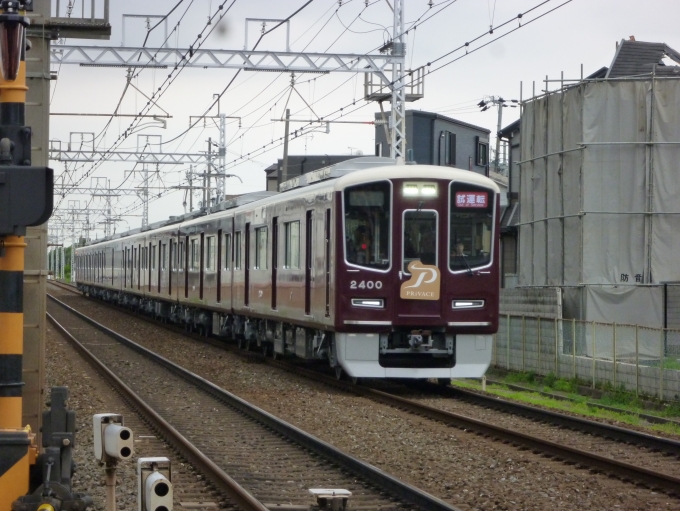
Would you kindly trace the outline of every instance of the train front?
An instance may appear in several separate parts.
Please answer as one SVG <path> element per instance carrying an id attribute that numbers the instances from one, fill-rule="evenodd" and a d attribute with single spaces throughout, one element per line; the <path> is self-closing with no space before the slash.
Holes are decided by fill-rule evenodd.
<path id="1" fill-rule="evenodd" d="M 335 282 L 335 356 L 339 365 L 352 377 L 437 378 L 482 377 L 491 362 L 492 336 L 498 329 L 499 265 L 498 215 L 499 188 L 490 179 L 468 171 L 434 166 L 408 165 L 353 173 L 338 179 L 336 199 L 341 213 L 337 218 L 338 246 Z"/>

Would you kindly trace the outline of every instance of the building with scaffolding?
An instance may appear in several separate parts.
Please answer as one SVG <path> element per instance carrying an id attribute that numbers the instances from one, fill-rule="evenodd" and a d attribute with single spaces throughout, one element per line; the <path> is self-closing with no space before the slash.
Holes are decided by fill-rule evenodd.
<path id="1" fill-rule="evenodd" d="M 519 175 L 519 194 L 519 218 L 503 221 L 516 228 L 519 235 L 518 286 L 529 289 L 560 288 L 562 292 L 562 313 L 565 318 L 644 325 L 652 327 L 669 327 L 670 293 L 667 283 L 680 282 L 680 182 L 677 178 L 680 163 L 680 65 L 680 54 L 665 44 L 631 40 L 620 42 L 611 65 L 586 78 L 561 82 L 556 89 L 523 101 L 520 127 L 520 160 L 511 163 L 511 172 Z"/>

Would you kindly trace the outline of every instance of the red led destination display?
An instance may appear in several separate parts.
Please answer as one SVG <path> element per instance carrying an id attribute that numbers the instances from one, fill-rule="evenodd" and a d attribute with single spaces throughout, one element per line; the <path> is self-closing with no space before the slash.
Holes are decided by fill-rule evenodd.
<path id="1" fill-rule="evenodd" d="M 459 208 L 486 208 L 488 205 L 488 192 L 473 192 L 457 191 L 455 194 L 455 206 Z"/>

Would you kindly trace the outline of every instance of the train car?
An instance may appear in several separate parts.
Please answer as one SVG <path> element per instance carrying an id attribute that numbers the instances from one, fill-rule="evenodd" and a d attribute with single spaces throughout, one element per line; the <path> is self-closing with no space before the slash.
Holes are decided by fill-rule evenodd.
<path id="1" fill-rule="evenodd" d="M 266 192 L 245 195 L 221 204 L 214 213 L 199 212 L 91 243 L 76 250 L 76 280 L 81 291 L 195 330 L 236 340 L 242 348 L 259 349 L 265 354 L 327 360 L 339 376 L 345 372 L 350 378 L 439 378 L 482 377 L 491 363 L 492 335 L 498 327 L 499 267 L 499 189 L 492 180 L 469 171 L 447 167 L 416 165 L 395 165 L 392 159 L 367 157 L 350 160 L 282 183 L 282 193 Z"/>

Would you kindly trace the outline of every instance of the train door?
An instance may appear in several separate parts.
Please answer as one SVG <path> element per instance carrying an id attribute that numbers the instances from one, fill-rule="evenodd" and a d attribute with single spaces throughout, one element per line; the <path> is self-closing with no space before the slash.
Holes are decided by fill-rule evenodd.
<path id="1" fill-rule="evenodd" d="M 158 265 L 156 277 L 157 277 L 157 284 L 156 282 L 157 289 L 157 293 L 161 293 L 161 287 L 162 273 L 164 262 L 164 258 L 165 246 L 159 239 L 158 244 L 158 259 L 157 263 Z"/>
<path id="2" fill-rule="evenodd" d="M 216 294 L 216 300 L 219 304 L 221 302 L 222 272 L 222 251 L 223 253 L 222 244 L 222 229 L 219 228 L 217 238 L 217 264 L 212 263 L 216 272 L 217 285 Z"/>
<path id="3" fill-rule="evenodd" d="M 189 275 L 189 271 L 188 267 L 189 263 L 189 236 L 185 236 L 185 244 L 184 263 L 183 267 L 184 271 L 184 297 L 188 299 Z"/>
<path id="4" fill-rule="evenodd" d="M 200 256 L 199 285 L 199 299 L 203 301 L 204 293 L 204 284 L 205 262 L 205 253 L 204 249 L 205 245 L 205 234 L 201 232 L 200 239 Z"/>
<path id="5" fill-rule="evenodd" d="M 244 305 L 247 306 L 249 305 L 250 278 L 250 223 L 246 223 L 245 228 L 245 259 L 244 263 L 245 267 L 245 280 L 244 301 Z"/>
<path id="6" fill-rule="evenodd" d="M 278 256 L 278 242 L 279 238 L 278 217 L 274 217 L 272 220 L 272 244 L 271 285 L 271 308 L 276 311 L 277 305 L 277 278 Z"/>
<path id="7" fill-rule="evenodd" d="M 173 273 L 174 269 L 173 258 L 176 251 L 175 246 L 176 244 L 172 237 L 169 239 L 168 268 L 168 294 L 172 296 Z"/>
<path id="8" fill-rule="evenodd" d="M 312 256 L 312 247 L 313 215 L 313 211 L 309 209 L 306 213 L 305 242 L 305 314 L 310 316 L 311 310 L 311 277 L 313 261 Z"/>
<path id="9" fill-rule="evenodd" d="M 331 278 L 331 209 L 327 208 L 325 214 L 325 226 L 324 230 L 325 246 L 325 259 L 324 263 L 325 285 L 325 317 L 330 317 Z"/>
<path id="10" fill-rule="evenodd" d="M 152 265 L 151 261 L 152 251 L 152 245 L 150 242 L 147 248 L 147 257 L 145 258 L 147 262 L 147 276 L 148 281 L 147 283 L 149 293 L 151 290 L 151 275 L 152 275 L 151 271 Z"/>
<path id="11" fill-rule="evenodd" d="M 138 290 L 141 289 L 141 245 L 137 245 L 139 246 L 135 249 L 135 258 L 134 256 L 136 266 L 137 280 L 137 286 Z"/>
<path id="12" fill-rule="evenodd" d="M 401 317 L 420 318 L 439 318 L 441 314 L 441 300 L 439 300 L 441 280 L 439 269 L 440 229 L 439 213 L 433 209 L 406 209 L 402 215 L 402 226 L 401 245 L 399 249 L 399 273 L 402 284 L 396 287 L 399 314 Z"/>

